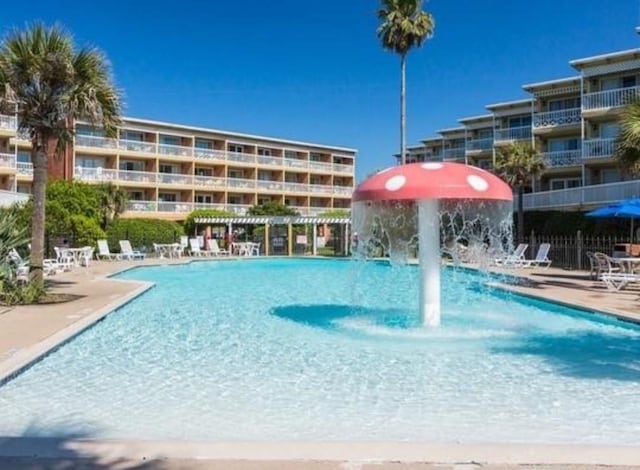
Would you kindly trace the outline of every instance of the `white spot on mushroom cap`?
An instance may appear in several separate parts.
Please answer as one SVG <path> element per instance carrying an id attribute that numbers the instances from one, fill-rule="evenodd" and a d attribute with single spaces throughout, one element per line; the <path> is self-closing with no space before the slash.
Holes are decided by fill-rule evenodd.
<path id="1" fill-rule="evenodd" d="M 489 183 L 485 179 L 480 176 L 471 174 L 467 176 L 467 181 L 470 186 L 477 191 L 486 191 L 489 187 Z"/>
<path id="2" fill-rule="evenodd" d="M 442 163 L 434 162 L 429 162 L 427 163 L 423 163 L 421 166 L 422 169 L 429 170 L 438 170 L 444 167 Z"/>
<path id="3" fill-rule="evenodd" d="M 406 177 L 402 175 L 396 175 L 387 180 L 385 184 L 385 188 L 389 191 L 396 191 L 400 189 L 405 185 L 406 181 Z"/>

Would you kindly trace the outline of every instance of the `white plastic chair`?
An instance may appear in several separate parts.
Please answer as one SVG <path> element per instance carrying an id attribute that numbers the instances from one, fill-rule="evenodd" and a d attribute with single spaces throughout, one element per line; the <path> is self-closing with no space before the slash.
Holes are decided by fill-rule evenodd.
<path id="1" fill-rule="evenodd" d="M 205 252 L 200 249 L 200 244 L 197 238 L 192 238 L 190 239 L 189 240 L 190 252 L 192 256 L 196 257 L 200 257 L 205 255 Z"/>
<path id="2" fill-rule="evenodd" d="M 72 269 L 75 265 L 75 261 L 71 255 L 58 247 L 53 247 L 56 254 L 56 263 L 60 266 L 62 270 L 68 271 Z"/>
<path id="3" fill-rule="evenodd" d="M 93 247 L 87 246 L 83 247 L 82 251 L 79 256 L 79 259 L 81 266 L 88 267 L 93 256 L 95 250 Z"/>
<path id="4" fill-rule="evenodd" d="M 111 253 L 106 239 L 97 240 L 98 252 L 96 255 L 96 259 L 118 260 L 122 259 L 120 254 Z"/>

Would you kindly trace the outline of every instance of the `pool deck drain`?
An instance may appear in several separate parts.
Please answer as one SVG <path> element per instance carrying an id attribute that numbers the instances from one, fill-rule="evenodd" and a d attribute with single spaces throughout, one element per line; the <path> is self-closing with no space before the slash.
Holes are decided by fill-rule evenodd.
<path id="1" fill-rule="evenodd" d="M 493 445 L 453 445 L 393 443 L 360 444 L 356 443 L 325 443 L 303 444 L 253 443 L 241 444 L 165 442 L 66 441 L 67 450 L 59 455 L 45 451 L 51 443 L 41 439 L 0 437 L 0 469 L 84 468 L 89 469 L 133 468 L 142 470 L 203 469 L 271 469 L 396 468 L 437 469 L 472 468 L 477 461 L 481 463 L 477 468 L 501 470 L 524 468 L 531 470 L 577 470 L 603 468 L 610 470 L 640 469 L 640 450 L 636 447 L 595 446 Z M 69 303 L 15 307 L 1 312 L 0 319 L 0 383 L 13 376 L 32 362 L 86 329 L 114 310 L 150 288 L 150 283 L 107 278 L 111 274 L 142 265 L 175 264 L 189 262 L 189 258 L 180 260 L 152 259 L 141 262 L 96 262 L 91 266 L 51 277 L 54 292 L 75 294 L 81 297 Z M 590 280 L 586 272 L 552 269 L 507 270 L 508 274 L 525 277 L 530 281 L 525 285 L 504 287 L 517 293 L 606 313 L 631 321 L 640 322 L 640 291 L 636 288 L 611 293 L 599 282 Z M 101 464 L 113 458 L 122 464 Z M 213 460 L 206 464 L 192 458 Z M 71 457 L 76 464 L 64 464 Z M 69 450 L 74 445 L 79 452 Z M 123 466 L 126 459 L 130 466 Z M 436 465 L 416 462 L 430 462 Z"/>

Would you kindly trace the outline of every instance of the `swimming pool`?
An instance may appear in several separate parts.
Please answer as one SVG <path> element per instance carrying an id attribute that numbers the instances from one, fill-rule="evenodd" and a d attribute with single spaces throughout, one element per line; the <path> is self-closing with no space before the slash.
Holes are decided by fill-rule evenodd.
<path id="1" fill-rule="evenodd" d="M 138 268 L 118 277 L 154 281 L 157 286 L 114 313 L 0 388 L 0 435 L 80 435 L 103 438 L 270 441 L 300 440 L 317 441 L 510 442 L 640 444 L 640 327 L 482 287 L 484 276 L 463 270 L 446 270 L 443 274 L 443 326 L 435 331 L 418 327 L 417 294 L 418 269 L 374 263 L 322 260 L 271 259 L 192 263 L 188 265 Z"/>

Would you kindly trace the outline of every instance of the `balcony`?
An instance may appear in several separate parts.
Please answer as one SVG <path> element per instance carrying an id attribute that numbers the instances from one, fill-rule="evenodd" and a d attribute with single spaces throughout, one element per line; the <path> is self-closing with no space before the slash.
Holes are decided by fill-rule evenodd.
<path id="1" fill-rule="evenodd" d="M 158 180 L 157 174 L 153 172 L 138 171 L 122 170 L 118 170 L 118 180 L 122 182 L 130 182 L 146 184 L 156 184 Z"/>
<path id="2" fill-rule="evenodd" d="M 501 129 L 495 129 L 495 142 L 507 142 L 523 140 L 527 140 L 531 138 L 531 126 L 523 126 L 521 127 L 517 127 Z"/>
<path id="3" fill-rule="evenodd" d="M 118 171 L 114 169 L 106 169 L 101 167 L 93 168 L 89 168 L 85 167 L 77 166 L 74 172 L 74 177 L 82 181 L 92 182 L 96 182 L 112 181 L 117 180 L 118 176 Z"/>
<path id="4" fill-rule="evenodd" d="M 187 213 L 193 211 L 194 207 L 194 204 L 190 202 L 168 201 L 157 201 L 157 212 L 168 212 Z"/>
<path id="5" fill-rule="evenodd" d="M 256 181 L 251 179 L 236 178 L 232 177 L 227 177 L 227 187 L 230 189 L 244 189 L 242 190 L 251 189 L 256 189 Z"/>
<path id="6" fill-rule="evenodd" d="M 334 186 L 333 189 L 333 193 L 337 195 L 343 196 L 347 196 L 351 197 L 353 192 L 353 187 L 343 186 Z"/>
<path id="7" fill-rule="evenodd" d="M 257 189 L 265 191 L 277 191 L 281 192 L 285 184 L 279 181 L 265 180 L 257 180 Z"/>
<path id="8" fill-rule="evenodd" d="M 193 149 L 190 147 L 181 146 L 165 144 L 158 144 L 158 153 L 162 155 L 173 156 L 185 156 L 189 157 L 193 155 Z"/>
<path id="9" fill-rule="evenodd" d="M 583 111 L 605 111 L 610 109 L 624 106 L 635 99 L 640 96 L 640 89 L 639 85 L 634 87 L 630 87 L 608 90 L 585 94 L 583 100 Z"/>
<path id="10" fill-rule="evenodd" d="M 333 163 L 333 171 L 339 173 L 344 173 L 353 174 L 354 170 L 354 165 L 342 164 Z"/>
<path id="11" fill-rule="evenodd" d="M 157 212 L 158 202 L 156 201 L 128 200 L 126 204 L 126 211 L 137 212 Z"/>
<path id="12" fill-rule="evenodd" d="M 303 168 L 305 169 L 309 167 L 309 161 L 307 160 L 284 158 L 283 163 L 285 167 L 296 168 Z"/>
<path id="13" fill-rule="evenodd" d="M 627 181 L 605 184 L 585 186 L 561 190 L 548 191 L 525 194 L 524 196 L 523 205 L 526 210 L 553 209 L 559 209 L 572 207 L 589 208 L 629 198 L 636 197 L 640 192 L 640 180 Z M 517 201 L 514 201 L 514 207 L 517 207 Z"/>
<path id="14" fill-rule="evenodd" d="M 210 160 L 225 161 L 226 157 L 225 152 L 220 150 L 209 149 L 195 148 L 193 151 L 195 158 L 199 159 Z"/>
<path id="15" fill-rule="evenodd" d="M 194 209 L 210 209 L 221 210 L 225 210 L 225 204 L 217 203 L 200 203 L 196 202 L 195 204 L 194 202 Z"/>
<path id="16" fill-rule="evenodd" d="M 189 186 L 193 185 L 193 176 L 191 175 L 175 173 L 167 173 L 159 172 L 157 176 L 158 183 L 161 184 Z"/>
<path id="17" fill-rule="evenodd" d="M 271 156 L 257 155 L 256 157 L 256 161 L 258 165 L 265 166 L 283 166 L 282 159 L 283 158 Z"/>
<path id="18" fill-rule="evenodd" d="M 156 153 L 156 144 L 147 142 L 140 141 L 136 141 L 120 139 L 118 142 L 118 147 L 120 150 L 133 152 L 146 153 Z"/>
<path id="19" fill-rule="evenodd" d="M 549 129 L 570 126 L 575 126 L 581 123 L 581 108 L 572 108 L 570 109 L 565 109 L 556 111 L 540 112 L 534 114 L 533 125 L 534 129 Z"/>
<path id="20" fill-rule="evenodd" d="M 33 175 L 33 164 L 29 162 L 17 162 L 16 167 L 17 171 L 17 175 L 20 176 L 32 177 Z"/>
<path id="21" fill-rule="evenodd" d="M 193 184 L 197 186 L 214 187 L 224 187 L 226 184 L 226 180 L 224 177 L 202 176 L 197 175 L 193 177 Z"/>
<path id="22" fill-rule="evenodd" d="M 247 211 L 252 207 L 252 205 L 242 204 L 227 204 L 226 206 L 226 210 L 234 213 L 237 215 L 246 215 Z"/>
<path id="23" fill-rule="evenodd" d="M 227 160 L 230 162 L 236 162 L 252 164 L 256 163 L 256 155 L 236 152 L 227 152 Z"/>
<path id="24" fill-rule="evenodd" d="M 284 191 L 288 192 L 292 192 L 307 193 L 308 191 L 308 183 L 286 182 L 284 185 Z"/>
<path id="25" fill-rule="evenodd" d="M 12 169 L 16 167 L 16 155 L 12 153 L 10 154 L 4 153 L 0 153 L 0 168 L 12 168 Z"/>
<path id="26" fill-rule="evenodd" d="M 16 131 L 17 129 L 17 120 L 15 116 L 3 115 L 0 114 L 0 130 L 11 131 Z"/>
<path id="27" fill-rule="evenodd" d="M 581 154 L 581 150 L 569 150 L 565 151 L 558 151 L 541 153 L 547 167 L 548 168 L 555 168 L 562 167 L 577 166 L 582 164 Z"/>
<path id="28" fill-rule="evenodd" d="M 613 156 L 615 154 L 616 146 L 616 138 L 607 138 L 605 139 L 590 139 L 584 141 L 583 150 L 583 158 L 587 160 L 592 159 L 608 158 Z"/>
<path id="29" fill-rule="evenodd" d="M 457 147 L 455 148 L 448 148 L 444 150 L 444 160 L 453 160 L 464 159 L 465 157 L 465 148 L 463 147 Z"/>
<path id="30" fill-rule="evenodd" d="M 108 149 L 114 149 L 114 150 L 118 148 L 118 142 L 114 139 L 110 139 L 99 136 L 77 135 L 75 139 L 75 145 L 79 147 L 99 148 Z"/>
<path id="31" fill-rule="evenodd" d="M 494 141 L 493 137 L 489 137 L 491 138 L 471 139 L 466 142 L 466 152 L 477 152 L 488 151 L 492 149 Z"/>

